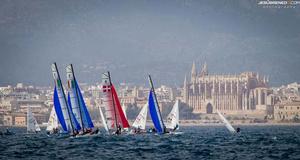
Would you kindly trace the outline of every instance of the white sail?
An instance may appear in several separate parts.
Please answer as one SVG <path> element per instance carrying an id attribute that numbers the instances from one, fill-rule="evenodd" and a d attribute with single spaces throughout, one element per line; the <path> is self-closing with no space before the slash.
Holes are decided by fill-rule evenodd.
<path id="1" fill-rule="evenodd" d="M 50 114 L 47 126 L 46 131 L 54 131 L 52 130 L 58 128 L 58 120 L 55 110 L 55 108 L 53 107 Z"/>
<path id="2" fill-rule="evenodd" d="M 102 122 L 103 125 L 106 131 L 109 133 L 109 131 L 107 123 L 101 108 L 99 105 L 99 110 Z"/>
<path id="3" fill-rule="evenodd" d="M 75 83 L 75 79 L 72 66 L 70 65 L 69 64 L 66 68 L 67 75 L 68 91 L 68 96 L 70 96 L 70 100 L 72 111 L 77 121 L 78 122 L 79 122 L 81 127 L 83 127 L 82 121 L 81 116 L 82 118 L 82 114 L 80 110 L 79 102 L 76 89 Z"/>
<path id="4" fill-rule="evenodd" d="M 232 133 L 233 133 L 237 132 L 235 130 L 225 117 L 218 111 L 217 112 L 217 113 L 220 117 L 223 122 L 224 123 L 225 123 L 226 128 Z"/>
<path id="5" fill-rule="evenodd" d="M 27 132 L 36 132 L 41 131 L 41 130 L 35 118 L 34 117 L 30 107 L 28 107 L 27 110 Z"/>
<path id="6" fill-rule="evenodd" d="M 144 130 L 145 130 L 147 117 L 148 107 L 148 103 L 146 103 L 143 107 L 139 114 L 132 125 L 133 127 L 138 128 Z"/>
<path id="7" fill-rule="evenodd" d="M 126 108 L 127 108 L 124 104 L 121 106 L 126 119 L 127 119 Z"/>
<path id="8" fill-rule="evenodd" d="M 177 100 L 174 105 L 171 111 L 167 117 L 167 123 L 166 127 L 169 129 L 175 130 L 173 129 L 179 129 L 179 101 Z"/>

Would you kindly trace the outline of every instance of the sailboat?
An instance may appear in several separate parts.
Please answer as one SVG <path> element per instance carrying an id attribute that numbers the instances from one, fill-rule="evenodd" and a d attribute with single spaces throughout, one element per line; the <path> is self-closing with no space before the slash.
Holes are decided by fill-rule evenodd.
<path id="1" fill-rule="evenodd" d="M 36 133 L 41 131 L 41 130 L 34 116 L 33 115 L 32 110 L 31 112 L 31 107 L 28 106 L 27 111 L 27 133 Z"/>
<path id="2" fill-rule="evenodd" d="M 154 125 L 154 127 L 157 133 L 162 134 L 166 133 L 166 128 L 162 119 L 162 118 L 159 106 L 157 100 L 153 84 L 150 74 L 149 77 L 149 82 L 151 87 L 149 95 L 148 103 L 149 105 L 149 109 L 152 121 Z"/>
<path id="3" fill-rule="evenodd" d="M 53 133 L 57 131 L 58 131 L 58 126 L 59 128 L 58 124 L 58 120 L 57 117 L 54 106 L 51 111 L 47 125 L 46 131 L 51 132 L 49 133 Z"/>
<path id="4" fill-rule="evenodd" d="M 167 117 L 167 123 L 166 128 L 171 130 L 174 131 L 179 129 L 179 102 L 177 99 L 171 111 Z"/>
<path id="5" fill-rule="evenodd" d="M 107 72 L 102 74 L 102 92 L 103 100 L 105 111 L 104 116 L 105 114 L 105 125 L 107 125 L 107 131 L 109 134 L 114 133 L 119 134 L 121 133 L 121 129 L 126 129 L 130 127 L 127 118 L 126 118 L 121 106 L 117 93 L 111 81 L 110 72 Z"/>
<path id="6" fill-rule="evenodd" d="M 85 103 L 80 89 L 76 79 L 75 77 L 74 70 L 72 64 L 71 64 L 66 67 L 68 87 L 68 103 L 74 114 L 75 118 L 80 124 L 81 132 L 82 134 L 90 132 L 88 133 L 90 133 L 94 127 L 94 125 L 92 121 L 89 113 Z"/>
<path id="7" fill-rule="evenodd" d="M 232 133 L 236 133 L 236 131 L 224 116 L 217 110 L 217 114 L 218 114 L 222 121 L 225 125 L 228 130 Z"/>
<path id="8" fill-rule="evenodd" d="M 81 128 L 75 116 L 72 111 L 72 109 L 67 102 L 65 94 L 62 83 L 61 82 L 60 74 L 59 74 L 56 63 L 53 63 L 51 67 L 55 85 L 54 89 L 54 93 L 53 98 L 54 106 L 56 114 L 64 133 L 70 133 L 74 135 L 75 133 L 80 131 Z"/>
<path id="9" fill-rule="evenodd" d="M 134 131 L 136 132 L 140 132 L 141 129 L 142 131 L 146 129 L 147 114 L 148 112 L 148 103 L 146 103 L 141 110 L 137 117 L 132 125 L 133 128 L 134 126 Z"/>

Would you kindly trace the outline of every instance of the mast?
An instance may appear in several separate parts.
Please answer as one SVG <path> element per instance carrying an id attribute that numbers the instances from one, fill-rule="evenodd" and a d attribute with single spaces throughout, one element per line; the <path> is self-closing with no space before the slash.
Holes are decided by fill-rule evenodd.
<path id="1" fill-rule="evenodd" d="M 80 106 L 81 104 L 79 100 L 78 90 L 77 90 L 76 86 L 75 86 L 75 92 L 77 97 L 77 101 L 79 106 L 80 117 L 81 121 L 82 129 L 84 132 L 84 126 L 82 116 L 82 109 L 81 111 L 82 106 Z M 73 77 L 74 79 L 74 86 L 75 84 L 76 85 L 75 82 L 76 80 L 73 68 L 73 66 L 74 65 L 70 64 L 72 72 Z"/>
<path id="2" fill-rule="evenodd" d="M 151 88 L 151 89 L 154 95 L 156 101 L 157 107 L 158 108 L 160 117 L 162 118 L 160 109 L 157 99 L 154 87 L 150 74 L 149 76 L 149 80 Z M 163 127 L 163 131 L 165 132 L 165 126 L 163 120 L 161 119 Z"/>
<path id="3" fill-rule="evenodd" d="M 112 91 L 112 84 L 109 70 L 108 73 L 108 74 L 110 86 L 112 99 L 113 106 L 115 119 L 115 126 L 117 130 L 117 118 L 115 106 L 114 97 Z"/>
<path id="4" fill-rule="evenodd" d="M 58 78 L 60 81 L 60 86 L 62 90 L 63 97 L 66 104 L 68 114 L 72 130 L 73 135 L 74 133 L 74 128 L 71 118 L 71 116 L 68 105 L 65 95 L 64 89 L 63 88 L 63 84 L 62 86 L 60 75 L 55 61 L 54 63 L 57 73 Z"/>

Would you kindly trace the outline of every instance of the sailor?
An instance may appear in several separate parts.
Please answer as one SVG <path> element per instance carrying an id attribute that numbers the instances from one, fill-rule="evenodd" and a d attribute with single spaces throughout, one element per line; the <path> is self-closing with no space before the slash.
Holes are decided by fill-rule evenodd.
<path id="1" fill-rule="evenodd" d="M 15 133 L 11 132 L 7 127 L 6 130 L 5 135 L 13 135 Z"/>
<path id="2" fill-rule="evenodd" d="M 238 128 L 240 127 L 236 128 L 236 132 L 239 133 L 240 132 L 240 128 Z"/>
<path id="3" fill-rule="evenodd" d="M 88 129 L 85 129 L 84 133 L 91 133 L 92 131 L 92 129 L 90 128 L 86 128 Z"/>
<path id="4" fill-rule="evenodd" d="M 57 134 L 59 133 L 59 129 L 58 128 L 54 128 L 54 133 Z"/>
<path id="5" fill-rule="evenodd" d="M 99 130 L 99 128 L 96 129 L 96 130 L 91 133 L 93 134 L 98 134 Z"/>
<path id="6" fill-rule="evenodd" d="M 120 123 L 117 127 L 117 129 L 115 133 L 116 134 L 121 134 L 121 128 Z"/>
<path id="7" fill-rule="evenodd" d="M 173 131 L 177 131 L 175 130 L 178 129 L 178 128 L 179 127 L 177 123 L 173 130 Z"/>
<path id="8" fill-rule="evenodd" d="M 52 129 L 52 134 L 55 134 L 55 128 Z M 49 133 L 50 135 L 50 132 Z"/>
<path id="9" fill-rule="evenodd" d="M 9 134 L 11 133 L 9 129 L 7 127 L 6 129 L 6 133 Z"/>
<path id="10" fill-rule="evenodd" d="M 141 131 L 140 127 L 137 128 L 137 133 L 140 133 Z"/>

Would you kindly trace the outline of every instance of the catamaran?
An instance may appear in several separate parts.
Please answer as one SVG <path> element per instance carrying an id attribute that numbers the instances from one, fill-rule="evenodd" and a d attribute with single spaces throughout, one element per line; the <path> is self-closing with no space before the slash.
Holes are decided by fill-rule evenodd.
<path id="1" fill-rule="evenodd" d="M 132 133 L 137 133 L 144 132 L 146 128 L 147 115 L 148 111 L 148 103 L 146 103 L 143 107 L 141 111 L 140 112 L 132 125 L 133 128 Z"/>
<path id="2" fill-rule="evenodd" d="M 171 111 L 167 117 L 167 121 L 166 128 L 170 130 L 170 131 L 174 131 L 179 129 L 179 102 L 177 99 Z"/>
<path id="3" fill-rule="evenodd" d="M 55 112 L 55 108 L 53 107 L 51 111 L 47 125 L 46 131 L 50 133 L 58 133 L 58 126 L 59 128 L 57 116 Z"/>
<path id="4" fill-rule="evenodd" d="M 32 110 L 31 112 L 31 107 L 28 106 L 27 111 L 27 133 L 36 133 L 41 131 L 41 130 L 34 116 L 33 115 Z"/>
<path id="5" fill-rule="evenodd" d="M 71 64 L 66 67 L 68 87 L 68 103 L 74 114 L 75 118 L 80 124 L 79 124 L 81 129 L 80 134 L 91 133 L 94 127 L 94 125 L 92 121 L 89 113 L 85 103 L 80 89 L 76 79 L 75 77 L 74 70 L 72 64 Z"/>
<path id="6" fill-rule="evenodd" d="M 225 125 L 228 130 L 232 133 L 236 133 L 236 131 L 224 116 L 217 110 L 217 114 L 218 114 L 222 121 Z"/>
<path id="7" fill-rule="evenodd" d="M 123 128 L 124 131 L 130 127 L 127 118 L 126 118 L 119 101 L 116 90 L 115 90 L 114 86 L 111 81 L 110 72 L 107 72 L 102 74 L 102 88 L 101 88 L 104 106 L 104 110 L 105 112 L 102 117 L 102 121 L 106 130 L 108 134 L 113 134 L 111 133 L 117 134 L 121 134 Z M 102 111 L 100 107 L 99 109 L 100 111 L 100 116 Z"/>
<path id="8" fill-rule="evenodd" d="M 148 103 L 149 105 L 149 109 L 152 121 L 154 125 L 155 131 L 156 132 L 160 134 L 162 134 L 167 133 L 166 128 L 162 119 L 161 113 L 160 110 L 156 96 L 155 91 L 152 80 L 150 74 L 149 76 L 149 82 L 151 87 L 149 95 Z"/>
<path id="9" fill-rule="evenodd" d="M 69 133 L 73 135 L 77 134 L 80 130 L 81 128 L 75 116 L 72 111 L 72 109 L 67 102 L 65 94 L 59 73 L 57 67 L 56 63 L 53 63 L 51 67 L 55 85 L 54 90 L 53 100 L 54 104 L 55 111 L 59 122 L 63 130 L 63 133 Z"/>

